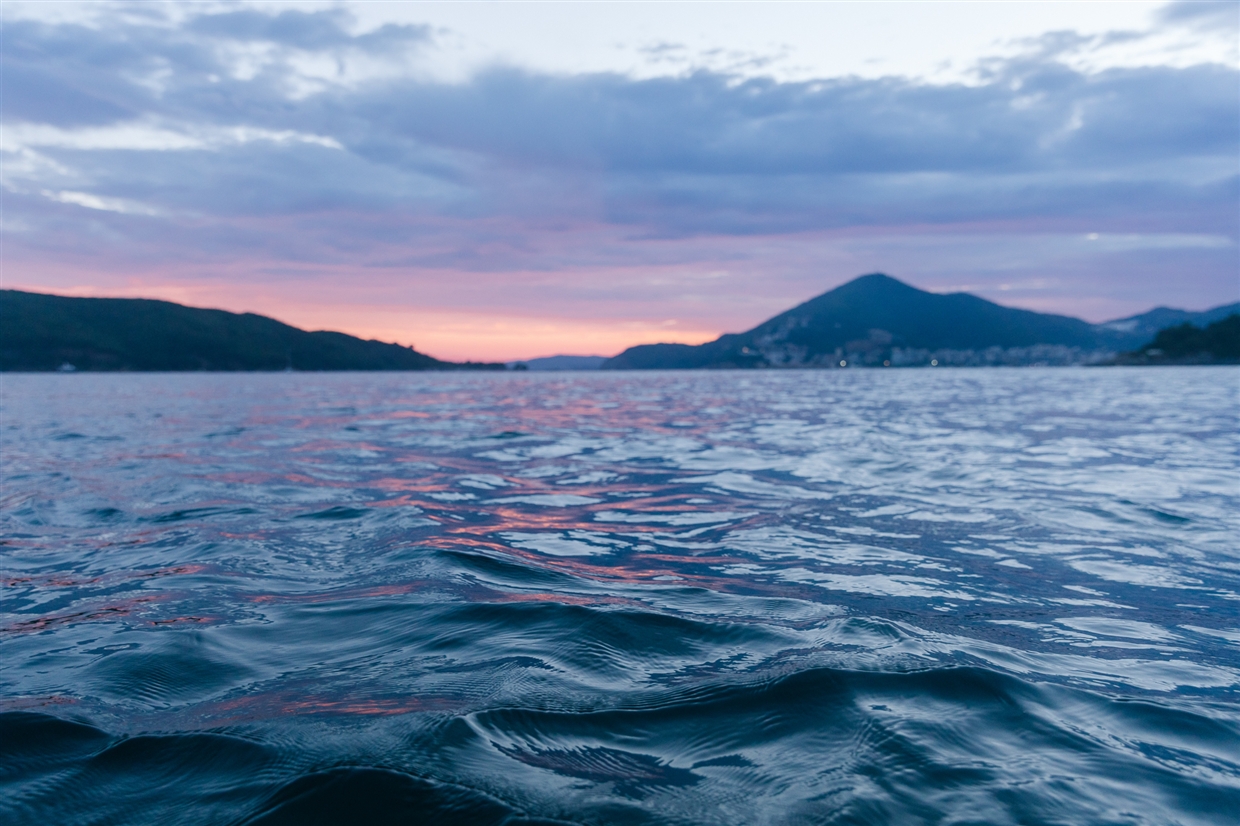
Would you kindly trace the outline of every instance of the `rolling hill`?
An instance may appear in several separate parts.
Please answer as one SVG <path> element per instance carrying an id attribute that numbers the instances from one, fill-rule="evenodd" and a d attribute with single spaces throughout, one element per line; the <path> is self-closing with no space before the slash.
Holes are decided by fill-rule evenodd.
<path id="1" fill-rule="evenodd" d="M 447 363 L 403 346 L 326 331 L 308 332 L 261 315 L 189 307 L 159 300 L 67 297 L 0 289 L 0 371 L 49 371 L 64 368 L 93 371 L 137 371 L 388 370 L 503 369 L 503 364 Z"/>

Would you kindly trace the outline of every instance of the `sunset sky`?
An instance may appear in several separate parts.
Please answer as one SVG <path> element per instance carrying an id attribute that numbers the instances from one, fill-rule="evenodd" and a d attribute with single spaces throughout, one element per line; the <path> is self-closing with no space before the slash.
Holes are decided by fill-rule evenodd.
<path id="1" fill-rule="evenodd" d="M 610 355 L 636 343 L 702 340 L 745 328 L 862 273 L 881 271 L 933 291 L 968 290 L 1002 303 L 1102 321 L 1163 305 L 1200 309 L 1240 299 L 1240 6 L 1230 2 L 525 3 L 3 3 L 2 286 L 74 295 L 148 297 L 270 315 L 295 325 L 397 341 L 442 358 L 501 360 L 565 353 Z"/>

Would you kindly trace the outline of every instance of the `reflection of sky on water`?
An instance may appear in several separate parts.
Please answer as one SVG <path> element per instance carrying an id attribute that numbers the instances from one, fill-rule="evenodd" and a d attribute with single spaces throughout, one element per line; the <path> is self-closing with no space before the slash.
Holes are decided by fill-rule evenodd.
<path id="1" fill-rule="evenodd" d="M 90 675 L 112 673 L 98 664 L 156 646 L 166 628 L 211 628 L 212 662 L 245 661 L 195 702 L 247 704 L 246 697 L 279 696 L 289 672 L 307 682 L 305 708 L 394 714 L 402 691 L 472 697 L 442 664 L 520 655 L 550 665 L 558 691 L 611 682 L 634 688 L 713 670 L 773 668 L 785 660 L 912 667 L 925 662 L 983 662 L 1008 672 L 1157 691 L 1236 687 L 1235 644 L 1240 631 L 1234 372 L 1208 369 L 1151 371 L 1022 370 L 764 374 L 9 377 L 6 395 L 6 694 L 23 697 L 92 696 Z M 634 615 L 689 623 L 675 652 L 576 640 L 565 628 Z M 475 611 L 490 605 L 525 611 L 584 611 L 579 618 L 533 614 L 506 631 Z M 342 697 L 364 678 L 373 697 L 355 703 Z M 498 673 L 481 680 L 497 692 L 507 683 Z M 484 628 L 472 648 L 453 640 Z M 323 631 L 334 622 L 350 629 L 345 637 Z"/>

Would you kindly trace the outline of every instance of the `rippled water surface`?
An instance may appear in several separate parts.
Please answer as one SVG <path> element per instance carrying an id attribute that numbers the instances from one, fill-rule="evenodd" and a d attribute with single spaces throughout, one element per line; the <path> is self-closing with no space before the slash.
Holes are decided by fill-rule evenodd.
<path id="1" fill-rule="evenodd" d="M 1240 374 L 1233 368 L 1077 369 L 581 374 L 95 375 L 3 377 L 3 629 L 0 633 L 0 816 L 6 824 L 299 823 L 1226 823 L 1240 818 L 1240 475 L 1236 434 Z"/>

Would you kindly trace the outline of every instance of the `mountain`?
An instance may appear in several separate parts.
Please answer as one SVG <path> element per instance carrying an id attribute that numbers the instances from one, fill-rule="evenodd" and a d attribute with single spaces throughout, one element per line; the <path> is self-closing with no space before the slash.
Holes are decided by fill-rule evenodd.
<path id="1" fill-rule="evenodd" d="M 509 369 L 524 369 L 532 371 L 597 370 L 609 358 L 601 356 L 556 355 L 506 363 Z"/>
<path id="2" fill-rule="evenodd" d="M 786 311 L 741 334 L 727 334 L 703 345 L 661 344 L 632 347 L 604 363 L 603 369 L 655 369 L 852 366 L 869 365 L 957 364 L 962 365 L 1095 363 L 1150 340 L 1144 325 L 1155 322 L 1159 311 L 1098 326 L 1079 319 L 1006 307 L 966 293 L 938 294 L 919 290 L 883 274 L 870 274 L 856 279 Z M 1186 318 L 1196 318 L 1205 314 L 1185 313 Z"/>
<path id="3" fill-rule="evenodd" d="M 1208 324 L 1203 328 L 1187 322 L 1160 330 L 1146 346 L 1135 351 L 1121 354 L 1115 361 L 1119 364 L 1240 364 L 1240 313 L 1233 312 L 1223 318 Z"/>
<path id="4" fill-rule="evenodd" d="M 467 368 L 502 369 L 503 364 L 447 363 L 400 345 L 362 339 L 336 332 L 308 332 L 260 315 L 188 307 L 170 302 L 144 299 L 75 298 L 0 289 L 0 371 L 42 371 L 68 369 L 99 371 L 176 371 L 199 370 L 232 371 L 275 370 L 434 370 Z"/>
<path id="5" fill-rule="evenodd" d="M 1115 335 L 1116 340 L 1129 342 L 1129 350 L 1151 341 L 1161 330 L 1185 324 L 1189 324 L 1198 327 L 1204 327 L 1233 315 L 1240 314 L 1240 301 L 1199 312 L 1194 312 L 1165 307 L 1159 307 L 1142 314 L 1103 323 L 1098 326 L 1104 335 Z"/>

